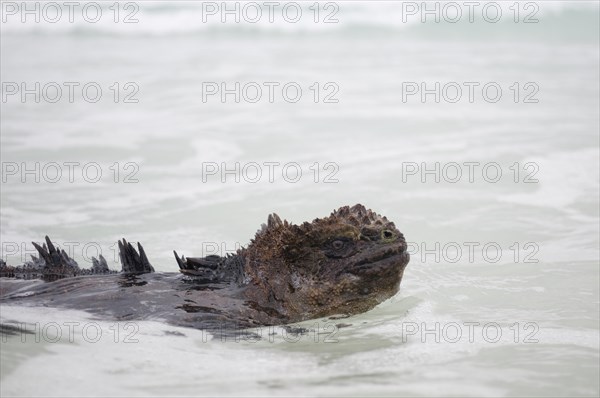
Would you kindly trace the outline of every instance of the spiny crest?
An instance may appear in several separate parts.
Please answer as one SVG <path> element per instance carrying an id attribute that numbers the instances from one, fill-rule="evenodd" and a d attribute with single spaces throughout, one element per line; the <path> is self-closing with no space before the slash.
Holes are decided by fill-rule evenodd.
<path id="1" fill-rule="evenodd" d="M 311 227 L 316 224 L 327 223 L 327 224 L 342 223 L 349 224 L 358 227 L 371 226 L 388 227 L 395 228 L 394 224 L 385 217 L 378 214 L 369 209 L 365 208 L 362 204 L 357 204 L 351 207 L 349 206 L 344 206 L 332 212 L 330 216 L 324 219 L 315 219 L 312 224 L 304 223 L 302 227 Z"/>
<path id="2" fill-rule="evenodd" d="M 367 209 L 361 204 L 357 204 L 351 207 L 345 206 L 333 211 L 330 217 L 340 219 L 351 225 L 358 226 L 372 225 L 379 226 L 394 226 L 387 218 L 376 213 L 369 209 Z"/>
<path id="3" fill-rule="evenodd" d="M 260 229 L 256 232 L 255 239 L 265 234 L 269 231 L 273 231 L 277 229 L 282 226 L 290 226 L 287 220 L 282 221 L 280 217 L 275 213 L 273 213 L 268 216 L 267 224 L 262 224 Z"/>
<path id="4" fill-rule="evenodd" d="M 332 212 L 330 216 L 325 218 L 316 218 L 311 223 L 305 222 L 300 225 L 289 224 L 287 220 L 282 221 L 280 217 L 274 213 L 268 216 L 267 224 L 262 224 L 261 228 L 256 232 L 255 240 L 278 230 L 282 232 L 301 234 L 309 233 L 311 231 L 320 226 L 338 224 L 342 223 L 352 225 L 356 227 L 373 226 L 395 228 L 394 224 L 385 217 L 378 214 L 360 204 L 352 206 L 344 206 Z M 284 227 L 283 232 L 279 227 Z"/>

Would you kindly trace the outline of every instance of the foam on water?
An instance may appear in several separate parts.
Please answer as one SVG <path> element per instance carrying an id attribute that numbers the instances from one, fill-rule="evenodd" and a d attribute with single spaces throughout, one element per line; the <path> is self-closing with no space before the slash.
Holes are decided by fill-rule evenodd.
<path id="1" fill-rule="evenodd" d="M 271 8 L 264 2 L 240 1 L 223 8 L 220 2 L 173 1 L 167 4 L 160 2 L 141 2 L 121 6 L 117 15 L 113 3 L 102 3 L 83 11 L 83 4 L 73 7 L 73 20 L 69 20 L 69 9 L 61 6 L 59 15 L 52 1 L 38 1 L 39 23 L 34 23 L 35 14 L 22 15 L 20 6 L 13 10 L 12 4 L 4 7 L 5 21 L 1 26 L 4 34 L 44 34 L 105 35 L 115 36 L 134 35 L 153 36 L 191 34 L 226 34 L 237 33 L 243 35 L 273 33 L 283 34 L 330 33 L 338 31 L 368 33 L 378 32 L 385 33 L 415 29 L 419 35 L 421 14 L 412 12 L 413 4 L 420 8 L 420 3 L 411 1 L 376 1 L 364 2 L 346 1 L 321 3 L 317 15 L 313 3 L 279 3 Z M 542 17 L 553 23 L 566 23 L 578 18 L 594 20 L 594 12 L 597 6 L 594 2 L 581 1 L 553 1 L 537 3 L 533 18 Z M 509 2 L 497 2 L 490 15 L 494 17 L 495 10 L 499 7 L 501 15 L 514 17 L 514 3 L 519 4 L 522 19 L 533 11 L 527 0 Z M 452 1 L 439 1 L 437 7 L 441 21 L 452 20 L 456 17 L 453 10 L 446 11 L 445 6 Z M 474 20 L 482 19 L 484 3 L 479 3 L 472 11 Z M 468 21 L 469 8 L 462 5 L 460 23 Z M 456 28 L 456 22 L 448 22 L 446 26 L 452 26 L 451 33 L 465 34 L 464 30 Z M 496 32 L 496 28 L 476 23 L 483 32 Z M 501 24 L 503 33 L 510 34 L 515 27 L 508 24 Z M 223 19 L 231 24 L 225 28 L 222 23 Z M 441 24 L 431 27 L 434 34 Z M 115 18 L 128 23 L 114 23 Z M 327 21 L 329 23 L 314 23 L 316 17 L 319 22 Z M 31 23 L 20 23 L 22 18 Z M 235 11 L 227 14 L 224 10 Z M 31 5 L 28 10 L 36 9 Z M 300 8 L 300 17 L 296 14 Z"/>

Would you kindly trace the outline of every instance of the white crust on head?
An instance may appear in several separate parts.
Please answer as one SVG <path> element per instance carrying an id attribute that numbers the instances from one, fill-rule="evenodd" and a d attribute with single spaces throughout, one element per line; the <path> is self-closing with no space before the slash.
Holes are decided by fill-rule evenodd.
<path id="1" fill-rule="evenodd" d="M 389 226 L 393 227 L 393 224 L 387 218 L 376 213 L 369 209 L 367 209 L 361 204 L 357 204 L 351 207 L 345 206 L 333 211 L 330 217 L 335 217 L 343 219 L 349 224 L 356 226 L 366 225 Z"/>
<path id="2" fill-rule="evenodd" d="M 366 208 L 361 204 L 357 204 L 353 206 L 345 206 L 333 211 L 329 217 L 322 219 L 317 218 L 310 223 L 305 222 L 299 226 L 297 227 L 285 220 L 283 222 L 280 217 L 275 213 L 270 214 L 266 224 L 262 224 L 261 227 L 257 232 L 255 238 L 265 234 L 268 231 L 273 231 L 283 226 L 285 227 L 292 226 L 299 228 L 307 232 L 311 230 L 314 225 L 320 222 L 343 222 L 357 227 L 364 226 L 373 226 L 395 228 L 394 224 L 385 217 Z"/>

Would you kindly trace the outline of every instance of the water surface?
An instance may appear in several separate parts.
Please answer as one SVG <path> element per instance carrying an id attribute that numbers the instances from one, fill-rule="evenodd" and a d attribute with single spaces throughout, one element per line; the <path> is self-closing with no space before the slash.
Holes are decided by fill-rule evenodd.
<path id="1" fill-rule="evenodd" d="M 262 330 L 262 341 L 212 339 L 201 332 L 147 321 L 129 325 L 91 318 L 89 314 L 52 309 L 2 307 L 1 319 L 40 325 L 35 334 L 2 340 L 1 393 L 5 396 L 169 395 L 542 396 L 598 396 L 599 388 L 599 68 L 598 7 L 592 2 L 539 2 L 538 24 L 514 23 L 504 2 L 505 18 L 495 25 L 478 19 L 475 23 L 402 23 L 401 3 L 338 2 L 337 24 L 312 23 L 308 2 L 301 23 L 203 23 L 200 4 L 139 2 L 138 23 L 21 23 L 15 18 L 2 24 L 2 82 L 34 83 L 95 82 L 103 88 L 103 97 L 93 104 L 78 97 L 53 103 L 10 96 L 2 104 L 0 150 L 3 166 L 1 200 L 2 258 L 12 265 L 24 261 L 46 234 L 68 248 L 82 266 L 100 249 L 112 267 L 118 269 L 115 241 L 122 237 L 143 243 L 150 260 L 158 271 L 176 271 L 172 250 L 196 256 L 232 251 L 249 240 L 271 212 L 297 223 L 328 215 L 336 207 L 361 203 L 393 220 L 411 243 L 412 256 L 398 295 L 370 312 L 349 318 L 306 322 L 307 335 L 291 335 L 283 329 Z M 264 97 L 255 103 L 202 96 L 206 84 L 296 83 L 304 90 L 297 103 L 287 101 L 279 93 L 271 103 Z M 465 97 L 456 103 L 402 96 L 407 83 L 479 83 L 473 103 Z M 486 102 L 479 88 L 492 81 L 504 90 L 498 102 Z M 80 174 L 84 165 L 98 164 L 103 177 L 93 183 L 94 174 Z M 135 84 L 137 103 L 124 103 L 126 82 Z M 53 161 L 61 166 L 62 178 L 53 184 L 54 174 L 42 175 Z M 234 170 L 237 161 L 246 174 L 222 174 L 222 166 Z M 41 178 L 21 173 L 24 167 L 35 170 L 37 161 Z M 72 183 L 65 162 L 78 162 Z M 116 104 L 110 86 L 118 81 L 120 98 Z M 268 174 L 268 162 L 277 162 L 272 182 Z M 55 343 L 54 322 L 62 327 L 61 338 Z M 75 322 L 72 343 L 65 322 Z M 322 91 L 316 104 L 313 87 L 316 81 Z M 8 163 L 19 167 L 17 175 L 8 174 Z M 519 99 L 515 104 L 514 83 L 519 83 Z M 205 173 L 217 164 L 218 174 Z M 250 164 L 262 167 L 258 176 Z"/>

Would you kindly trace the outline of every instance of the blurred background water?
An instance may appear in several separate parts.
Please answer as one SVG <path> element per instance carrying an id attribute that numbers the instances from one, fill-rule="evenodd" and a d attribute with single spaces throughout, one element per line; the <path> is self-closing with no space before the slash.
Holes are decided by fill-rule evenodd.
<path id="1" fill-rule="evenodd" d="M 360 203 L 392 219 L 409 240 L 412 256 L 398 295 L 368 313 L 337 321 L 307 322 L 304 326 L 324 333 L 283 339 L 284 330 L 261 342 L 209 340 L 199 331 L 174 328 L 151 322 L 140 323 L 135 344 L 116 343 L 109 337 L 114 325 L 96 320 L 105 338 L 93 344 L 76 333 L 74 342 L 2 340 L 2 396 L 127 395 L 218 395 L 597 396 L 599 392 L 599 11 L 597 2 L 481 2 L 468 20 L 468 7 L 457 1 L 462 17 L 454 24 L 453 4 L 428 2 L 426 7 L 440 9 L 440 22 L 423 13 L 422 2 L 305 2 L 297 23 L 294 4 L 283 2 L 268 21 L 268 6 L 262 5 L 262 18 L 256 24 L 253 5 L 239 2 L 240 22 L 223 12 L 221 2 L 103 2 L 99 22 L 90 24 L 76 7 L 72 24 L 64 5 L 59 22 L 52 8 L 40 3 L 40 23 L 21 11 L 21 3 L 2 2 L 1 49 L 2 94 L 0 152 L 2 158 L 1 217 L 2 258 L 10 264 L 22 263 L 47 233 L 85 267 L 99 249 L 116 270 L 115 243 L 120 237 L 142 242 L 157 270 L 175 271 L 172 249 L 187 255 L 221 254 L 246 244 L 271 212 L 296 223 L 327 215 L 336 207 Z M 2 319 L 41 323 L 89 320 L 88 314 L 2 306 Z M 206 90 L 234 87 L 240 83 L 240 100 Z M 407 90 L 434 89 L 440 83 L 440 99 Z M 22 86 L 33 91 L 40 82 L 40 102 L 31 93 L 21 97 Z M 56 87 L 53 82 L 62 88 L 62 96 L 52 103 Z M 102 88 L 102 96 L 93 103 L 94 87 Z M 77 162 L 70 183 L 68 162 Z M 254 103 L 256 85 L 262 88 L 262 97 Z M 73 101 L 69 101 L 67 84 L 73 83 Z M 81 88 L 93 82 L 85 98 Z M 463 95 L 454 103 L 456 86 Z M 496 102 L 495 88 L 503 90 Z"/>

